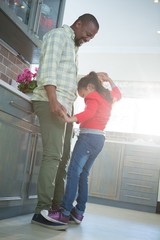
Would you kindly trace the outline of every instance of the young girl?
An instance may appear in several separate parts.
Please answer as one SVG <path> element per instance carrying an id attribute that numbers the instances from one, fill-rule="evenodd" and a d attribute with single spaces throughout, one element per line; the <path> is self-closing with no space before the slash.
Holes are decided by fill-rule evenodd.
<path id="1" fill-rule="evenodd" d="M 97 156 L 101 151 L 103 147 L 105 139 L 104 131 L 103 131 L 110 117 L 113 102 L 117 101 L 121 98 L 121 94 L 118 88 L 108 76 L 106 73 L 100 73 L 90 72 L 87 76 L 81 78 L 78 84 L 78 92 L 80 96 L 84 99 L 86 106 L 84 111 L 80 113 L 73 116 L 69 117 L 64 113 L 63 117 L 66 122 L 73 122 L 80 123 L 80 133 L 79 135 L 73 151 L 71 161 L 68 169 L 66 190 L 62 202 L 61 207 L 58 211 L 54 211 L 42 210 L 41 213 L 46 219 L 52 222 L 56 222 L 64 224 L 64 229 L 66 229 L 68 223 L 71 218 L 77 223 L 81 223 L 85 209 L 88 196 L 88 178 L 90 170 Z M 109 82 L 112 89 L 111 91 L 103 87 L 102 82 L 103 81 Z M 76 197 L 76 206 L 72 206 L 74 201 Z"/>

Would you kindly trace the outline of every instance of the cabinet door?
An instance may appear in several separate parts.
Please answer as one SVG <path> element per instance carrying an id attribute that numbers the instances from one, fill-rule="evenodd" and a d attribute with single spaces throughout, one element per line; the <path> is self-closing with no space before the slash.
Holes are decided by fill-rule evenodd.
<path id="1" fill-rule="evenodd" d="M 38 28 L 37 34 L 40 39 L 42 39 L 44 34 L 51 30 L 52 29 L 57 27 L 61 25 L 62 15 L 62 14 L 64 11 L 64 2 L 66 1 L 58 0 L 51 0 L 53 1 L 47 0 L 43 0 L 43 2 L 39 10 L 40 11 L 40 15 L 39 19 L 37 23 L 38 24 Z"/>
<path id="2" fill-rule="evenodd" d="M 123 168 L 122 181 L 120 195 L 120 200 L 126 202 L 134 203 L 149 206 L 156 206 L 157 202 L 158 190 L 159 175 L 160 157 L 160 150 L 158 147 L 146 146 L 126 145 L 124 151 L 124 164 Z"/>
<path id="3" fill-rule="evenodd" d="M 22 201 L 24 194 L 24 189 L 25 175 L 27 163 L 30 157 L 32 148 L 31 146 L 32 132 L 28 123 L 21 120 L 4 112 L 0 112 L 0 206 L 3 202 L 3 206 L 9 204 L 6 202 L 11 200 L 15 204 L 16 200 L 22 203 Z"/>
<path id="4" fill-rule="evenodd" d="M 28 199 L 32 199 L 37 198 L 37 183 L 38 177 L 40 166 L 42 159 L 42 144 L 41 135 L 37 133 L 36 135 L 35 133 L 34 139 L 33 150 L 31 160 L 29 164 L 29 168 L 28 175 L 29 179 L 28 183 L 27 196 Z"/>
<path id="5" fill-rule="evenodd" d="M 97 158 L 92 168 L 89 181 L 89 195 L 104 198 L 113 199 L 117 199 L 120 186 L 119 185 L 121 174 L 121 156 L 122 146 L 124 145 L 119 144 L 106 142 L 104 146 L 102 151 Z"/>
<path id="6" fill-rule="evenodd" d="M 6 5 L 11 12 L 16 15 L 19 20 L 25 24 L 28 25 L 30 13 L 31 12 L 32 0 L 27 0 L 25 1 L 21 0 L 17 1 L 13 0 L 2 0 Z"/>
<path id="7" fill-rule="evenodd" d="M 1 38 L 17 52 L 21 56 L 26 60 L 31 63 L 39 63 L 39 58 L 40 52 L 39 48 L 41 47 L 43 35 L 47 32 L 53 28 L 61 27 L 64 12 L 65 0 L 24 0 L 26 1 L 20 0 L 0 0 L 1 9 L 0 14 L 1 22 L 3 22 L 1 29 Z"/>

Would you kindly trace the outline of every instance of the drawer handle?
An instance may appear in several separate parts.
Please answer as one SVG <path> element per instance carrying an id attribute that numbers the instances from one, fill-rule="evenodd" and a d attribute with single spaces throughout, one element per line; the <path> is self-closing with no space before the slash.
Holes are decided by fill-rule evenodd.
<path id="1" fill-rule="evenodd" d="M 154 175 L 150 174 L 145 173 L 147 174 L 143 173 L 133 172 L 127 172 L 132 175 L 132 174 L 144 176 L 152 177 Z"/>
<path id="2" fill-rule="evenodd" d="M 10 104 L 14 107 L 25 112 L 29 114 L 32 114 L 33 112 L 27 110 L 18 104 L 13 101 L 10 101 Z"/>
<path id="3" fill-rule="evenodd" d="M 148 189 L 152 189 L 152 187 L 148 186 L 135 184 L 131 184 L 127 183 L 128 186 L 132 186 L 145 188 Z"/>
<path id="4" fill-rule="evenodd" d="M 150 198 L 140 197 L 131 195 L 127 195 L 126 193 L 125 197 L 133 198 L 137 199 L 141 199 L 145 200 L 150 201 Z"/>

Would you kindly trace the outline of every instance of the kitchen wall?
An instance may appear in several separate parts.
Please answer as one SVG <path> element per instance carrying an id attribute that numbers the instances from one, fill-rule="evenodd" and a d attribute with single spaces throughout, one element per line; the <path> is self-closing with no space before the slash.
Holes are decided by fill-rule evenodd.
<path id="1" fill-rule="evenodd" d="M 16 52 L 6 44 L 4 42 L 0 41 L 0 79 L 4 81 L 9 84 L 16 85 L 16 79 L 19 73 L 21 73 L 24 68 L 28 68 L 29 66 L 30 65 L 24 62 L 18 57 Z"/>
<path id="2" fill-rule="evenodd" d="M 63 23 L 72 24 L 75 19 L 80 15 L 87 12 L 94 14 L 97 18 L 100 24 L 100 28 L 98 33 L 94 39 L 80 47 L 79 52 L 79 74 L 85 74 L 92 70 L 99 71 L 107 71 L 114 80 L 122 82 L 123 85 L 128 82 L 133 84 L 133 82 L 137 84 L 141 81 L 145 86 L 145 82 L 153 83 L 153 90 L 157 88 L 156 82 L 160 83 L 160 69 L 159 65 L 160 61 L 160 36 L 157 32 L 160 28 L 160 3 L 156 4 L 153 0 L 120 0 L 103 0 L 99 1 L 87 0 L 89 1 L 81 0 L 67 0 L 64 15 Z M 75 10 L 70 15 L 70 7 Z M 147 88 L 140 86 L 142 89 L 142 93 Z"/>

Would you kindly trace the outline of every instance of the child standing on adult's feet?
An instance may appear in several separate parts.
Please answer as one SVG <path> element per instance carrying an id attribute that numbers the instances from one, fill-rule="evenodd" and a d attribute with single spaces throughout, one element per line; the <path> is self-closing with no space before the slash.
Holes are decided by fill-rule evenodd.
<path id="1" fill-rule="evenodd" d="M 101 151 L 104 145 L 105 137 L 104 130 L 109 119 L 110 118 L 112 106 L 114 102 L 120 100 L 121 96 L 120 90 L 118 88 L 113 82 L 107 73 L 99 73 L 91 72 L 83 78 L 81 78 L 78 84 L 78 91 L 79 95 L 83 98 L 86 106 L 84 111 L 80 113 L 70 117 L 69 118 L 65 112 L 63 115 L 63 119 L 69 123 L 73 122 L 80 123 L 80 133 L 77 141 L 74 148 L 68 170 L 67 179 L 67 183 L 65 193 L 62 202 L 61 207 L 58 211 L 54 211 L 42 210 L 41 213 L 43 217 L 50 221 L 59 223 L 64 224 L 64 229 L 71 218 L 78 224 L 82 221 L 85 209 L 88 196 L 88 178 L 90 170 L 97 156 Z M 110 82 L 111 90 L 105 88 L 101 82 Z M 74 207 L 73 204 L 76 197 L 76 204 Z"/>

